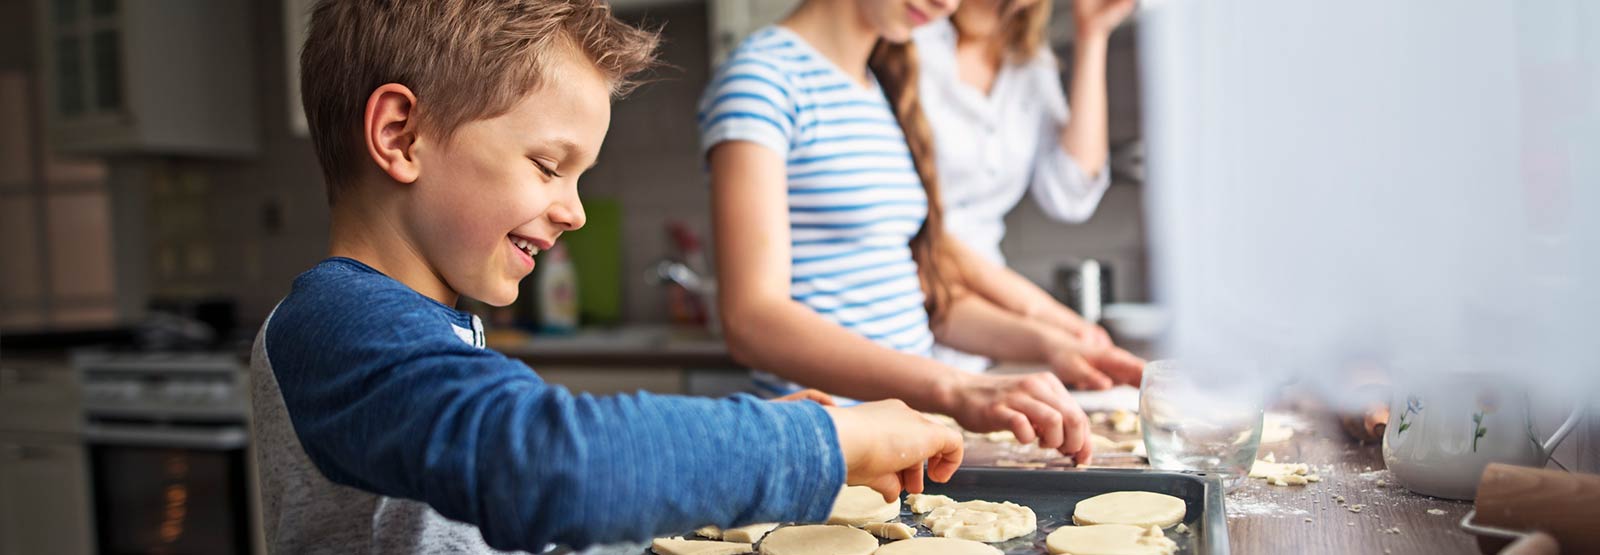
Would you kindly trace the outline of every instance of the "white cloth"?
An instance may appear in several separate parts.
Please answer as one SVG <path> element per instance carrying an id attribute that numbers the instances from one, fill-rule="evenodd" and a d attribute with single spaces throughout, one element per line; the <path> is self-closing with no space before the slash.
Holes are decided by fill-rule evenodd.
<path id="1" fill-rule="evenodd" d="M 1059 221 L 1080 222 L 1089 219 L 1109 185 L 1109 161 L 1092 179 L 1061 146 L 1058 138 L 1069 117 L 1056 59 L 1046 46 L 1025 63 L 1003 63 L 988 95 L 960 80 L 955 53 L 957 32 L 949 20 L 939 20 L 916 30 L 913 36 L 919 53 L 922 107 L 934 133 L 946 231 L 980 255 L 996 263 L 1005 264 L 999 245 L 1005 234 L 1004 218 L 1028 191 L 1047 215 Z M 933 350 L 934 359 L 967 371 L 982 371 L 989 365 L 989 360 L 937 344 Z"/>
<path id="2" fill-rule="evenodd" d="M 913 36 L 919 53 L 922 107 L 934 133 L 946 230 L 989 260 L 1004 264 L 999 245 L 1005 233 L 1004 218 L 1029 191 L 1046 214 L 1057 220 L 1076 223 L 1089 219 L 1110 183 L 1108 163 L 1092 178 L 1060 147 L 1059 135 L 1069 116 L 1055 56 L 1044 46 L 1036 56 L 1020 64 L 1003 64 L 988 96 L 959 79 L 955 57 L 956 30 L 947 19 L 920 27 Z"/>

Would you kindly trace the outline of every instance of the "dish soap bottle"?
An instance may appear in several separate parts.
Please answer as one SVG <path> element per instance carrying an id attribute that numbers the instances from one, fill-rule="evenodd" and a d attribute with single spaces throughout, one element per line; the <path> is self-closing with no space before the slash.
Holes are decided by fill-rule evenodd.
<path id="1" fill-rule="evenodd" d="M 546 333 L 560 334 L 573 333 L 577 328 L 579 316 L 576 273 L 564 243 L 558 243 L 545 253 L 540 265 L 541 271 L 538 277 L 538 303 L 540 331 Z"/>

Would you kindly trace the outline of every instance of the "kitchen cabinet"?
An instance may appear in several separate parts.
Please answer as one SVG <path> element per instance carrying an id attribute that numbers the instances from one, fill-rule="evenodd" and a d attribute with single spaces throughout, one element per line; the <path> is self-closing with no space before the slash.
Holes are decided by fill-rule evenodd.
<path id="1" fill-rule="evenodd" d="M 37 0 L 37 24 L 46 110 L 46 128 L 51 141 L 60 152 L 82 154 L 142 154 L 239 157 L 256 153 L 259 140 L 250 4 L 244 0 L 138 0 Z"/>
<path id="2" fill-rule="evenodd" d="M 0 363 L 0 433 L 47 434 L 78 434 L 81 430 L 81 390 L 76 374 L 63 362 L 36 362 L 8 357 Z"/>
<path id="3" fill-rule="evenodd" d="M 708 0 L 708 8 L 712 65 L 716 66 L 747 36 L 756 29 L 775 22 L 787 14 L 800 3 L 799 0 Z"/>
<path id="4" fill-rule="evenodd" d="M 64 439 L 41 439 L 10 434 L 0 434 L 0 555 L 23 555 L 42 554 L 75 555 L 93 553 L 92 519 L 84 448 L 80 444 Z"/>

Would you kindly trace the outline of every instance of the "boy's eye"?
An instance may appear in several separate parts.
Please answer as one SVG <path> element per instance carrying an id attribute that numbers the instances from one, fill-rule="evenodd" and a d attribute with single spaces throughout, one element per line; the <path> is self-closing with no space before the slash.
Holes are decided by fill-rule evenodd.
<path id="1" fill-rule="evenodd" d="M 561 175 L 542 162 L 529 158 L 537 168 L 548 177 L 557 178 L 562 177 Z"/>

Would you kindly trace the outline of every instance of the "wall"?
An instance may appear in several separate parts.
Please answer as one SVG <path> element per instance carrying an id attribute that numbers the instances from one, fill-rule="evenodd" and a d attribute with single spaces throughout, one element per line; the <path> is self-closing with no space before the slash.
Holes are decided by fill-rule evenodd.
<path id="1" fill-rule="evenodd" d="M 239 299 L 241 323 L 252 329 L 287 291 L 294 276 L 326 256 L 328 217 L 320 175 L 308 138 L 293 135 L 288 128 L 283 11 L 278 2 L 255 3 L 255 75 L 260 95 L 254 109 L 262 119 L 261 152 L 248 160 L 122 159 L 112 163 L 122 288 L 133 306 L 142 304 L 146 295 L 228 295 Z M 711 74 L 705 6 L 691 3 L 626 10 L 622 17 L 658 26 L 665 22 L 662 60 L 668 65 L 656 73 L 656 80 L 615 104 L 612 125 L 597 166 L 584 177 L 579 187 L 586 200 L 618 199 L 623 214 L 622 293 L 625 319 L 634 323 L 666 320 L 662 291 L 642 278 L 646 269 L 670 252 L 664 229 L 668 221 L 682 221 L 709 239 L 709 189 L 699 154 L 695 112 L 699 93 Z M 1049 221 L 1027 200 L 1007 219 L 1013 230 L 1003 247 L 1017 268 L 1033 280 L 1047 284 L 1057 263 L 1082 256 L 1102 258 L 1114 266 L 1119 295 L 1137 297 L 1144 295 L 1139 187 L 1114 185 L 1096 216 L 1084 225 L 1067 225 Z M 1137 135 L 1136 100 L 1131 42 L 1120 34 L 1113 47 L 1111 107 L 1114 143 Z M 174 212 L 173 205 L 192 205 L 195 213 Z"/>

